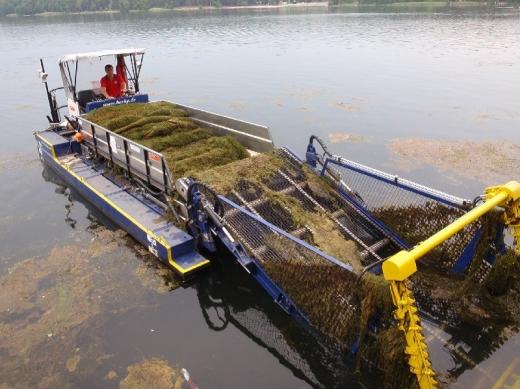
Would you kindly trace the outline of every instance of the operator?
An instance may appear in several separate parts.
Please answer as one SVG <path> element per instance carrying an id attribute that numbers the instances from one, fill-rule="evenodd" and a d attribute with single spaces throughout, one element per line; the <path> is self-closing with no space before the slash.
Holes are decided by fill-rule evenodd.
<path id="1" fill-rule="evenodd" d="M 125 60 L 123 55 L 118 55 L 117 58 L 116 72 L 123 80 L 128 87 L 127 70 Z"/>
<path id="2" fill-rule="evenodd" d="M 114 98 L 119 98 L 125 93 L 126 89 L 126 84 L 121 76 L 115 73 L 114 74 L 113 66 L 108 63 L 105 67 L 105 71 L 106 75 L 100 79 L 101 88 L 101 92 L 105 98 L 109 99 Z"/>

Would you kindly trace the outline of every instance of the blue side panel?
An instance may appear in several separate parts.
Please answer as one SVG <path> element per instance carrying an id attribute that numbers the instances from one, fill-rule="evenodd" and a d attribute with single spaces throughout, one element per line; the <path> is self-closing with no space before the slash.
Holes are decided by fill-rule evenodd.
<path id="1" fill-rule="evenodd" d="M 45 161 L 58 175 L 64 179 L 66 183 L 77 190 L 91 203 L 100 211 L 126 231 L 144 246 L 149 247 L 150 242 L 148 240 L 146 235 L 142 230 L 132 223 L 92 191 L 84 186 L 78 179 L 69 174 L 53 159 L 51 155 L 46 152 L 43 155 Z M 160 259 L 167 264 L 167 249 L 158 242 L 156 246 Z"/>
<path id="2" fill-rule="evenodd" d="M 109 99 L 97 101 L 93 101 L 86 104 L 85 111 L 89 112 L 95 109 L 107 106 L 135 103 L 145 103 L 149 102 L 149 98 L 148 94 L 138 94 L 140 95 L 129 96 L 125 96 L 120 98 L 114 99 Z"/>
<path id="3" fill-rule="evenodd" d="M 482 228 L 479 228 L 473 237 L 463 251 L 460 256 L 454 264 L 452 269 L 453 273 L 462 274 L 466 271 L 470 264 L 476 253 L 477 246 L 481 236 L 482 232 Z"/>
<path id="4" fill-rule="evenodd" d="M 52 131 L 47 131 L 49 132 L 45 132 L 45 140 L 53 147 L 57 157 L 63 156 L 74 152 L 78 152 L 80 148 L 79 144 L 74 141 L 70 141 Z"/>
<path id="5" fill-rule="evenodd" d="M 38 149 L 41 159 L 61 177 L 67 184 L 75 189 L 87 200 L 111 220 L 127 232 L 151 252 L 165 263 L 171 265 L 180 275 L 185 275 L 208 264 L 208 260 L 195 250 L 193 237 L 170 222 L 160 213 L 113 182 L 72 154 L 58 160 L 54 158 L 53 137 L 50 132 L 37 133 Z"/>

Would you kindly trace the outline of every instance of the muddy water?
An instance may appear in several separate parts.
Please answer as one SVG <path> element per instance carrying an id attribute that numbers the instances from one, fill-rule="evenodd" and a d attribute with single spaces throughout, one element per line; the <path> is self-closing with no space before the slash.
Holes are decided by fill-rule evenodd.
<path id="1" fill-rule="evenodd" d="M 31 132 L 45 125 L 45 96 L 36 76 L 37 58 L 45 57 L 51 86 L 58 86 L 56 58 L 63 53 L 126 46 L 143 46 L 149 49 L 142 75 L 142 87 L 156 98 L 170 99 L 271 126 L 275 142 L 290 146 L 301 155 L 309 134 L 315 133 L 331 143 L 331 151 L 467 197 L 479 194 L 483 186 L 479 176 L 436 162 L 428 139 L 440 147 L 453 138 L 462 144 L 496 142 L 520 143 L 518 118 L 520 50 L 518 16 L 462 15 L 286 14 L 244 13 L 230 14 L 145 16 L 141 15 L 6 19 L 0 21 L 0 89 L 0 310 L 0 387 L 114 387 L 135 384 L 136 375 L 152 381 L 165 376 L 164 386 L 176 386 L 181 368 L 186 368 L 199 387 L 242 388 L 333 386 L 360 383 L 376 386 L 369 376 L 353 376 L 348 359 L 343 366 L 308 335 L 296 327 L 241 270 L 224 259 L 211 270 L 184 285 L 156 262 L 39 164 Z M 454 328 L 426 322 L 434 366 L 450 387 L 490 386 L 520 351 L 517 330 L 508 327 Z M 419 139 L 412 154 L 389 148 L 393 139 Z M 507 166 L 486 175 L 486 183 L 515 177 L 515 172 Z"/>

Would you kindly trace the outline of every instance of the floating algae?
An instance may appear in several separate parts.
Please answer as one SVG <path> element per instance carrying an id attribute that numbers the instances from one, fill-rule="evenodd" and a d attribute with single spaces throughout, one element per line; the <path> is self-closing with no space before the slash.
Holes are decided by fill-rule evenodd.
<path id="1" fill-rule="evenodd" d="M 167 361 L 156 358 L 149 359 L 146 359 L 127 368 L 128 374 L 125 379 L 121 381 L 119 387 L 122 389 L 147 389 L 151 388 L 162 389 L 181 389 L 186 386 L 186 382 L 180 370 L 169 365 Z"/>
<path id="2" fill-rule="evenodd" d="M 173 276 L 169 269 L 154 263 L 158 261 L 153 261 L 153 264 L 140 263 L 134 271 L 133 273 L 135 278 L 139 280 L 142 286 L 159 294 L 165 294 L 176 289 L 181 285 L 181 281 Z"/>
<path id="3" fill-rule="evenodd" d="M 81 359 L 81 357 L 79 354 L 75 354 L 75 355 L 67 359 L 66 363 L 66 367 L 69 372 L 71 373 L 75 372 L 79 363 Z"/>
<path id="4" fill-rule="evenodd" d="M 365 142 L 369 140 L 366 136 L 357 134 L 353 134 L 344 132 L 336 132 L 328 134 L 328 138 L 330 142 L 334 144 L 351 143 L 356 143 Z"/>
<path id="5" fill-rule="evenodd" d="M 82 255 L 76 245 L 54 249 L 46 259 L 30 259 L 20 262 L 9 270 L 9 274 L 0 279 L 0 344 L 3 352 L 0 356 L 0 375 L 6 383 L 32 387 L 69 387 L 67 375 L 77 370 L 80 366 L 79 355 L 70 356 L 70 351 L 74 350 L 76 337 L 82 327 L 103 311 L 103 301 L 94 297 L 117 291 L 117 282 L 111 286 L 98 284 L 94 281 L 97 272 L 87 256 Z M 86 360 L 92 360 L 93 355 L 100 353 L 98 342 L 92 340 L 89 349 L 84 351 Z"/>
<path id="6" fill-rule="evenodd" d="M 144 288 L 140 287 L 141 275 L 134 276 L 134 263 L 125 265 L 124 258 L 128 256 L 128 250 L 121 242 L 122 233 L 99 227 L 92 230 L 93 234 L 77 243 L 56 247 L 46 257 L 26 259 L 9 268 L 6 274 L 0 276 L 0 381 L 9 387 L 62 388 L 77 387 L 77 380 L 92 376 L 111 357 L 103 351 L 103 341 L 98 328 L 110 314 L 123 313 L 130 309 L 150 306 L 149 289 L 156 290 L 154 283 L 147 282 Z"/>
<path id="7" fill-rule="evenodd" d="M 390 150 L 399 157 L 403 168 L 414 168 L 421 164 L 431 165 L 445 171 L 451 171 L 463 177 L 477 180 L 487 185 L 495 185 L 502 182 L 506 182 L 514 178 L 514 172 L 520 171 L 520 145 L 504 141 L 493 141 L 477 142 L 466 140 L 444 140 L 413 138 L 398 139 L 393 139 L 389 146 Z"/>

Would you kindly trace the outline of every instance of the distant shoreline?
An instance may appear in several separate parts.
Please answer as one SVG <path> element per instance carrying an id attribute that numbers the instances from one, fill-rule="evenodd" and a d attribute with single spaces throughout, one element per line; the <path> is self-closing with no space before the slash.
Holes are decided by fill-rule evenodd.
<path id="1" fill-rule="evenodd" d="M 269 9 L 292 8 L 313 8 L 317 7 L 324 8 L 329 8 L 329 2 L 301 2 L 299 3 L 292 3 L 273 5 L 262 5 L 240 6 L 223 6 L 219 7 L 211 6 L 187 6 L 177 7 L 172 9 L 166 8 L 152 8 L 146 11 L 154 13 L 164 12 L 179 11 L 187 11 L 210 10 L 222 10 L 245 9 Z"/>
<path id="2" fill-rule="evenodd" d="M 9 14 L 0 17 L 9 17 L 11 18 L 33 16 L 40 17 L 52 17 L 68 15 L 102 15 L 132 13 L 130 14 L 143 13 L 157 14 L 166 13 L 207 11 L 232 10 L 263 10 L 286 9 L 329 9 L 339 11 L 364 11 L 371 10 L 371 12 L 384 11 L 424 11 L 461 10 L 481 9 L 484 8 L 496 10 L 505 10 L 518 12 L 520 7 L 507 4 L 496 7 L 492 1 L 453 1 L 452 2 L 433 0 L 427 0 L 425 1 L 398 1 L 390 3 L 361 3 L 354 1 L 349 3 L 331 4 L 325 1 L 310 2 L 288 3 L 273 5 L 216 6 L 184 6 L 173 8 L 162 8 L 156 7 L 144 10 L 129 10 L 124 12 L 119 10 L 87 11 L 75 12 L 45 12 L 27 15 Z"/>
<path id="3" fill-rule="evenodd" d="M 518 10 L 518 7 L 510 6 L 495 6 L 493 1 L 477 1 L 467 0 L 447 2 L 448 1 L 430 0 L 424 1 L 397 1 L 389 3 L 366 3 L 360 4 L 357 2 L 336 4 L 328 6 L 332 9 L 337 10 L 359 9 L 368 10 L 372 9 L 389 10 L 389 9 L 396 10 L 415 9 L 430 10 L 451 9 L 458 10 L 468 9 L 487 8 L 497 10 L 503 9 L 514 10 Z"/>
<path id="4" fill-rule="evenodd" d="M 318 2 L 309 2 L 291 3 L 272 5 L 230 6 L 184 6 L 173 8 L 160 8 L 156 7 L 145 10 L 128 10 L 127 13 L 159 13 L 182 12 L 207 11 L 212 10 L 227 10 L 250 9 L 258 10 L 281 9 L 285 9 L 322 8 L 329 8 L 329 3 L 325 1 L 320 1 Z M 5 17 L 23 17 L 28 16 L 49 17 L 67 15 L 92 15 L 115 14 L 123 14 L 124 12 L 117 10 L 105 10 L 101 11 L 92 11 L 70 12 L 45 12 L 32 14 L 28 15 L 10 14 L 5 15 Z"/>

